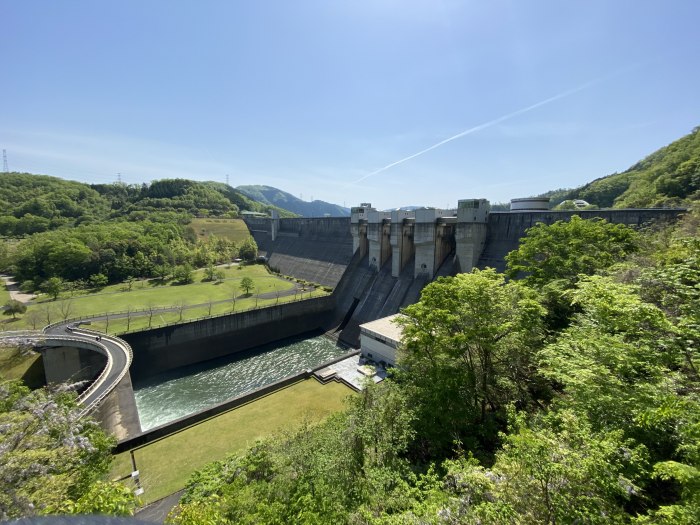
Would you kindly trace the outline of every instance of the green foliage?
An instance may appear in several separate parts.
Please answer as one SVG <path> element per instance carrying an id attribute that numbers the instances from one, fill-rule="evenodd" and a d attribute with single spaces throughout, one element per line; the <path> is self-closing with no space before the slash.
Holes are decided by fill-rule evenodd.
<path id="1" fill-rule="evenodd" d="M 460 274 L 454 277 L 439 279 L 424 288 L 419 302 L 405 309 L 403 349 L 400 365 L 408 371 L 400 377 L 418 414 L 416 428 L 423 455 L 439 457 L 449 453 L 455 440 L 469 441 L 469 445 L 493 443 L 504 407 L 513 401 L 523 407 L 529 406 L 537 389 L 537 381 L 532 359 L 534 350 L 541 343 L 543 310 L 535 293 L 516 282 L 505 282 L 504 276 L 492 270 L 475 270 L 470 274 Z"/>
<path id="2" fill-rule="evenodd" d="M 115 482 L 97 481 L 92 483 L 88 490 L 76 500 L 68 499 L 59 503 L 54 507 L 46 508 L 46 514 L 75 514 L 79 515 L 92 514 L 119 516 L 132 516 L 139 501 L 130 489 L 123 485 Z"/>
<path id="3" fill-rule="evenodd" d="M 112 487 L 95 484 L 107 470 L 111 458 L 109 452 L 115 441 L 108 438 L 94 421 L 79 417 L 79 409 L 75 402 L 75 393 L 62 390 L 51 391 L 44 389 L 31 391 L 17 382 L 1 382 L 0 390 L 0 452 L 0 518 L 4 519 L 58 512 L 78 501 L 83 511 L 108 512 L 112 510 L 121 513 L 127 510 L 123 495 Z"/>
<path id="4" fill-rule="evenodd" d="M 524 282 L 538 289 L 555 280 L 563 280 L 571 284 L 575 283 L 580 274 L 590 275 L 619 261 L 638 249 L 638 235 L 629 227 L 597 219 L 585 220 L 575 215 L 568 221 L 558 221 L 551 225 L 547 225 L 540 223 L 527 230 L 526 237 L 522 239 L 519 248 L 506 255 L 507 275 L 512 278 L 525 275 Z"/>
<path id="5" fill-rule="evenodd" d="M 51 277 L 42 283 L 41 288 L 44 292 L 51 296 L 51 298 L 55 300 L 60 294 L 64 287 L 64 283 L 62 279 L 58 277 Z"/>
<path id="6" fill-rule="evenodd" d="M 616 173 L 595 180 L 579 188 L 568 190 L 557 190 L 544 195 L 551 196 L 553 206 L 567 199 L 582 199 L 601 208 L 613 207 L 617 208 L 642 207 L 672 207 L 683 206 L 698 199 L 700 187 L 700 128 L 695 128 L 690 134 L 653 153 L 624 172 Z"/>
<path id="7" fill-rule="evenodd" d="M 255 286 L 254 282 L 252 278 L 246 276 L 241 280 L 240 285 L 240 289 L 244 291 L 245 294 L 250 294 L 250 292 Z"/>
<path id="8" fill-rule="evenodd" d="M 21 315 L 25 313 L 27 309 L 26 305 L 19 301 L 15 300 L 11 300 L 4 304 L 3 309 L 3 315 L 11 315 L 14 319 L 19 314 Z"/>
<path id="9" fill-rule="evenodd" d="M 194 281 L 194 277 L 193 270 L 192 266 L 187 263 L 176 267 L 173 272 L 173 278 L 177 284 L 189 284 Z"/>
<path id="10" fill-rule="evenodd" d="M 101 273 L 97 273 L 99 274 L 94 274 L 90 276 L 88 280 L 89 284 L 92 288 L 102 288 L 108 284 L 108 280 L 107 276 Z"/>
<path id="11" fill-rule="evenodd" d="M 9 236 L 20 236 L 79 224 L 104 219 L 107 215 L 109 208 L 108 202 L 86 184 L 62 180 L 58 178 L 20 173 L 3 174 L 3 182 L 0 186 L 0 235 Z"/>
<path id="12" fill-rule="evenodd" d="M 252 236 L 249 236 L 239 247 L 239 256 L 243 259 L 247 261 L 251 261 L 257 257 L 258 250 L 258 246 Z"/>
<path id="13" fill-rule="evenodd" d="M 639 489 L 625 474 L 636 471 L 638 463 L 644 463 L 643 450 L 635 450 L 625 443 L 619 432 L 598 433 L 592 430 L 585 420 L 569 410 L 545 415 L 528 425 L 524 414 L 511 416 L 512 426 L 492 468 L 487 470 L 469 461 L 447 463 L 452 496 L 459 499 L 451 507 L 452 518 L 461 523 L 520 523 L 524 524 L 585 523 L 621 523 L 625 515 L 622 503 Z"/>

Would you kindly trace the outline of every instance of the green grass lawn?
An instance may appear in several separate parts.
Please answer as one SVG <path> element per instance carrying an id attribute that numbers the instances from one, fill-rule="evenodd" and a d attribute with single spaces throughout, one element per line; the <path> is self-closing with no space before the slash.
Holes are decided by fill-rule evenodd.
<path id="1" fill-rule="evenodd" d="M 44 384 L 44 370 L 40 354 L 31 350 L 27 350 L 23 351 L 16 347 L 0 347 L 0 377 L 7 380 L 22 379 L 29 388 L 36 388 Z"/>
<path id="2" fill-rule="evenodd" d="M 212 235 L 239 243 L 247 239 L 251 235 L 245 223 L 242 219 L 225 219 L 203 218 L 194 218 L 190 224 L 199 238 L 203 240 L 207 239 Z"/>
<path id="3" fill-rule="evenodd" d="M 0 306 L 1 306 L 7 303 L 10 299 L 10 295 L 5 286 L 4 281 L 0 281 Z"/>
<path id="4" fill-rule="evenodd" d="M 108 320 L 92 321 L 91 329 L 113 334 L 121 334 L 133 331 L 194 320 L 205 317 L 228 314 L 297 300 L 326 295 L 327 293 L 321 290 L 315 290 L 311 293 L 305 292 L 304 294 L 292 295 L 269 299 L 257 299 L 253 297 L 237 298 L 235 304 L 228 300 L 224 303 L 212 304 L 210 310 L 208 305 L 182 309 L 182 316 L 179 311 L 171 312 L 154 312 L 152 318 L 148 313 L 136 312 L 128 318 L 116 318 Z"/>
<path id="5" fill-rule="evenodd" d="M 201 282 L 204 276 L 204 270 L 194 271 L 194 283 L 187 285 L 162 284 L 153 280 L 133 282 L 131 291 L 127 291 L 125 284 L 107 286 L 98 293 L 74 295 L 64 293 L 55 301 L 42 295 L 13 326 L 13 329 L 40 328 L 47 324 L 66 318 L 72 318 L 109 313 L 154 309 L 179 305 L 183 308 L 182 321 L 210 315 L 208 304 L 226 300 L 222 304 L 212 304 L 212 315 L 227 313 L 233 310 L 233 295 L 236 295 L 235 312 L 262 306 L 295 299 L 295 295 L 264 300 L 254 298 L 258 294 L 282 292 L 293 289 L 297 283 L 268 273 L 263 265 L 234 266 L 218 268 L 226 274 L 223 282 Z M 137 317 L 135 313 L 128 324 L 126 319 L 109 321 L 109 333 L 122 332 L 130 330 L 148 327 L 148 315 Z M 154 313 L 151 322 L 151 327 L 180 321 L 180 312 Z M 244 277 L 250 277 L 254 283 L 253 297 L 246 297 L 239 284 Z M 313 293 L 304 293 L 303 298 L 325 294 L 320 290 Z M 103 330 L 108 323 L 104 322 L 95 326 Z M 300 293 L 296 298 L 302 298 Z"/>
<path id="6" fill-rule="evenodd" d="M 354 392 L 344 385 L 334 382 L 322 385 L 312 378 L 295 384 L 155 442 L 134 450 L 137 467 L 141 474 L 141 483 L 145 490 L 143 497 L 144 503 L 152 502 L 183 488 L 190 475 L 205 464 L 222 458 L 231 453 L 242 451 L 258 440 L 282 430 L 295 427 L 306 421 L 316 422 L 343 408 L 345 399 Z M 112 480 L 130 474 L 132 469 L 129 451 L 115 456 L 110 473 Z"/>

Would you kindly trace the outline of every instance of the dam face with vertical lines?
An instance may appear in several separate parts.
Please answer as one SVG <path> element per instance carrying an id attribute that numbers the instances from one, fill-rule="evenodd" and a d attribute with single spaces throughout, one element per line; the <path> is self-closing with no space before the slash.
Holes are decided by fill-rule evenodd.
<path id="1" fill-rule="evenodd" d="M 505 267 L 505 254 L 517 248 L 527 229 L 538 223 L 551 224 L 578 215 L 584 218 L 601 218 L 609 222 L 639 227 L 655 222 L 675 221 L 685 209 L 627 209 L 552 211 L 539 199 L 517 199 L 511 212 L 491 212 L 489 202 L 484 199 L 459 200 L 457 209 L 444 210 L 432 209 L 377 211 L 368 204 L 352 208 L 351 218 L 251 218 L 245 219 L 262 253 L 266 255 L 270 266 L 283 273 L 334 288 L 333 310 L 321 327 L 348 345 L 359 347 L 359 325 L 397 312 L 403 307 L 417 301 L 424 286 L 436 278 L 488 267 L 502 271 Z"/>

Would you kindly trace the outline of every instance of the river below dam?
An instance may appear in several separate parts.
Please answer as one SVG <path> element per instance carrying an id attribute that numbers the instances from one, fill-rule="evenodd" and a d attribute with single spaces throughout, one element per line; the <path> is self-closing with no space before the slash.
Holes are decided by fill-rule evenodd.
<path id="1" fill-rule="evenodd" d="M 171 370 L 151 377 L 146 380 L 134 383 L 134 393 L 142 430 L 145 431 L 225 401 L 231 398 L 316 366 L 340 356 L 348 351 L 326 337 L 319 336 L 310 338 L 290 338 L 225 357 Z"/>

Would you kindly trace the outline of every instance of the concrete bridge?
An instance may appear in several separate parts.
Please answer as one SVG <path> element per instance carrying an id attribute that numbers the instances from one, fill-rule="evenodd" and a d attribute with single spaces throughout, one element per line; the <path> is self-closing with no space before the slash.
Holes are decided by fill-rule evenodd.
<path id="1" fill-rule="evenodd" d="M 39 349 L 42 355 L 46 377 L 48 383 L 89 381 L 89 385 L 78 397 L 78 403 L 82 406 L 81 417 L 96 411 L 96 418 L 120 439 L 130 434 L 141 432 L 134 401 L 129 370 L 132 360 L 132 350 L 129 344 L 120 338 L 84 329 L 71 327 L 69 321 L 48 325 L 42 332 L 23 332 L 4 334 L 0 337 L 0 341 L 11 344 L 27 344 Z M 123 407 L 129 407 L 127 418 Z M 110 416 L 109 412 L 115 412 L 116 402 L 116 422 L 114 413 Z M 112 403 L 108 402 L 110 397 L 114 398 Z M 126 400 L 117 398 L 126 396 Z"/>

